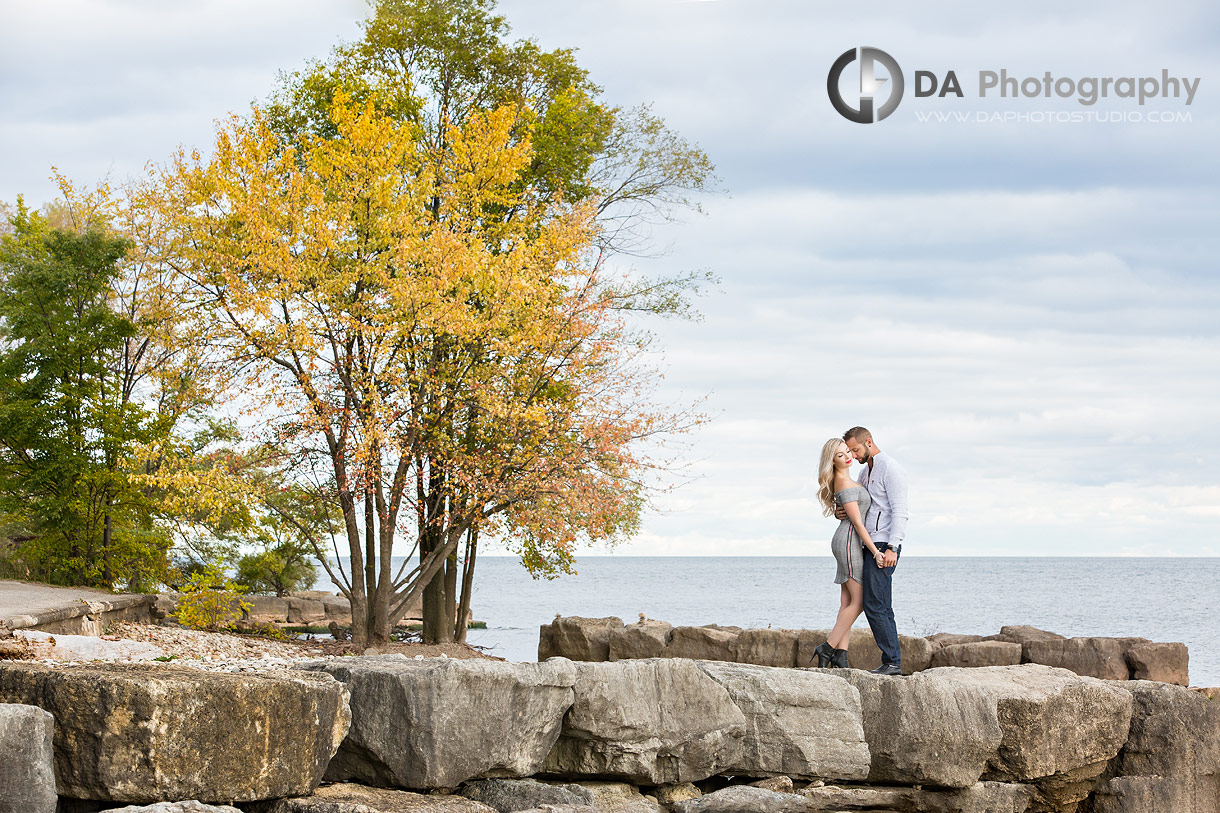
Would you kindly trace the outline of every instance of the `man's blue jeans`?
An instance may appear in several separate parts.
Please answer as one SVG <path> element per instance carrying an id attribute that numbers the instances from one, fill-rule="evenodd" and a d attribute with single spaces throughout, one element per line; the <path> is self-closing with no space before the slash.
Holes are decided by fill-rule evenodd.
<path id="1" fill-rule="evenodd" d="M 881 651 L 883 664 L 892 664 L 901 668 L 901 655 L 892 604 L 892 577 L 897 565 L 886 568 L 877 568 L 875 562 L 866 559 L 863 570 L 863 608 L 877 645 Z M 882 544 L 877 547 L 884 552 L 890 546 Z M 901 556 L 901 545 L 896 550 Z"/>

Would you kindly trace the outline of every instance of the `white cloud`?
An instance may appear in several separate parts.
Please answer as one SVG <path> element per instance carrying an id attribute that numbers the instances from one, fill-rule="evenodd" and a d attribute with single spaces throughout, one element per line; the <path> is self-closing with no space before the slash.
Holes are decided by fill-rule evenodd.
<path id="1" fill-rule="evenodd" d="M 594 4 L 509 0 L 500 4 L 518 36 L 532 36 L 545 47 L 570 46 L 615 103 L 655 102 L 655 111 L 710 152 L 732 194 L 707 200 L 708 216 L 657 231 L 672 253 L 636 264 L 648 274 L 710 267 L 724 283 L 701 301 L 705 322 L 659 326 L 667 373 L 660 394 L 680 404 L 706 392 L 716 420 L 692 436 L 691 482 L 658 500 L 664 509 L 623 552 L 679 555 L 820 553 L 834 528 L 816 506 L 811 475 L 822 440 L 857 422 L 867 424 L 912 473 L 911 548 L 929 554 L 1220 553 L 1220 438 L 1212 417 L 1220 396 L 1220 284 L 1216 280 L 1220 114 L 1216 8 L 1198 2 L 981 5 L 940 10 L 889 2 L 860 9 L 790 0 L 691 3 L 615 0 Z M 292 70 L 356 35 L 367 6 L 356 0 L 166 3 L 149 0 L 0 2 L 0 201 L 24 191 L 35 204 L 49 197 L 52 164 L 80 183 L 123 178 L 181 145 L 207 147 L 217 119 L 269 94 L 278 70 Z M 826 71 L 832 58 L 857 43 L 887 48 L 909 71 L 957 69 L 963 77 L 985 68 L 1077 75 L 1173 72 L 1204 77 L 1189 125 L 939 125 L 918 123 L 912 98 L 882 125 L 862 126 L 839 119 L 824 97 Z M 979 100 L 945 99 L 921 109 L 981 109 Z M 1068 109 L 1074 102 L 1021 101 L 1019 109 Z"/>

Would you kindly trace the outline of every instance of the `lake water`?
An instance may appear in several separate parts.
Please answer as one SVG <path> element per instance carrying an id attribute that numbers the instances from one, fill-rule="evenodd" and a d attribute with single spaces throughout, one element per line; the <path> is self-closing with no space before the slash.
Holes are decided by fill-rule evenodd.
<path id="1" fill-rule="evenodd" d="M 1141 636 L 1157 641 L 1182 641 L 1189 647 L 1191 683 L 1195 685 L 1220 686 L 1220 636 L 1215 619 L 1220 589 L 1220 558 L 1094 558 L 904 557 L 894 578 L 894 608 L 900 634 L 922 635 L 940 632 L 992 635 L 1004 624 L 1027 624 L 1068 636 Z M 487 622 L 488 630 L 470 630 L 468 642 L 511 660 L 536 661 L 539 628 L 557 615 L 616 616 L 631 624 L 641 614 L 678 625 L 722 624 L 745 627 L 826 628 L 832 624 L 839 602 L 832 557 L 661 557 L 585 556 L 577 561 L 578 574 L 551 581 L 533 581 L 516 558 L 484 556 L 478 559 L 472 608 L 475 619 Z M 323 576 L 316 587 L 324 590 L 329 584 Z"/>

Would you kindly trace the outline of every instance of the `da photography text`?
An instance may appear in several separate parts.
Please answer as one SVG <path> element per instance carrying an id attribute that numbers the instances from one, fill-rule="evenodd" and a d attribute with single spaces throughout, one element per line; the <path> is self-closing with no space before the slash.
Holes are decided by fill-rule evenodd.
<path id="1" fill-rule="evenodd" d="M 1012 74 L 1004 68 L 997 70 L 979 70 L 965 85 L 956 70 L 942 72 L 920 69 L 913 72 L 912 90 L 914 98 L 966 98 L 972 90 L 977 98 L 985 100 L 1030 99 L 1074 99 L 1082 106 L 1090 107 L 1105 99 L 1130 99 L 1143 106 L 1153 101 L 1174 100 L 1187 106 L 1193 104 L 1202 78 L 1172 75 L 1169 69 L 1162 69 L 1159 75 L 1133 76 L 1062 76 L 1048 70 L 1039 75 Z M 893 56 L 878 48 L 862 46 L 844 52 L 834 61 L 827 78 L 827 90 L 832 106 L 846 119 L 860 123 L 875 123 L 887 118 L 897 109 L 905 93 L 906 83 L 901 67 Z"/>

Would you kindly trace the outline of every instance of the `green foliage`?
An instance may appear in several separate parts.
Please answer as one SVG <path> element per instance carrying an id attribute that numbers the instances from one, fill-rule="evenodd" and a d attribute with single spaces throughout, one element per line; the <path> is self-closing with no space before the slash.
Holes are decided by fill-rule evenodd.
<path id="1" fill-rule="evenodd" d="M 272 594 L 282 596 L 289 592 L 311 588 L 315 582 L 317 574 L 312 562 L 312 554 L 308 547 L 293 539 L 286 539 L 259 552 L 245 555 L 238 561 L 236 582 L 247 588 L 249 592 L 257 594 Z"/>
<path id="2" fill-rule="evenodd" d="M 55 227 L 19 202 L 10 234 L 0 236 L 0 514 L 28 525 L 28 532 L 10 555 L 34 578 L 52 582 L 148 590 L 167 573 L 168 538 L 152 524 L 148 495 L 132 478 L 138 447 L 153 440 L 159 428 L 152 416 L 131 398 L 122 378 L 121 351 L 137 327 L 111 307 L 110 294 L 129 244 L 92 225 L 78 232 Z"/>
<path id="3" fill-rule="evenodd" d="M 266 622 L 244 621 L 237 624 L 233 629 L 237 633 L 281 641 L 289 640 L 284 629 L 272 623 Z"/>
<path id="4" fill-rule="evenodd" d="M 494 110 L 510 110 L 514 119 L 503 155 L 527 144 L 529 158 L 512 182 L 511 194 L 479 202 L 478 217 L 487 226 L 488 254 L 503 252 L 505 243 L 495 225 L 522 221 L 540 201 L 576 205 L 597 211 L 597 227 L 587 253 L 645 253 L 651 224 L 671 219 L 678 210 L 699 207 L 695 195 L 714 184 L 713 166 L 705 153 L 676 134 L 645 106 L 627 110 L 609 105 L 569 48 L 546 51 L 530 40 L 510 40 L 508 21 L 495 13 L 495 0 L 375 0 L 361 40 L 338 48 L 328 60 L 285 77 L 266 109 L 268 126 L 288 145 L 299 145 L 297 160 L 304 162 L 311 144 L 339 138 L 342 130 L 335 118 L 339 99 L 410 126 L 423 147 L 423 164 L 441 168 L 459 151 L 454 134 Z M 634 533 L 645 499 L 627 463 L 605 461 L 602 484 L 578 489 L 546 487 L 536 499 L 514 494 L 506 518 L 508 541 L 533 576 L 551 578 L 571 571 L 578 538 L 619 539 Z M 697 273 L 668 280 L 598 278 L 599 296 L 614 309 L 690 316 L 686 298 L 705 278 Z M 480 435 L 476 408 L 470 398 L 467 429 L 450 414 L 424 421 L 432 448 L 415 452 L 421 459 L 495 450 L 502 441 L 494 422 L 486 435 Z M 533 388 L 529 407 L 552 415 L 576 414 L 585 409 L 585 394 L 559 380 Z M 481 347 L 434 336 L 420 342 L 436 341 L 428 370 L 471 369 L 467 361 L 484 359 Z M 428 640 L 444 635 L 441 604 L 455 600 L 438 573 L 423 596 Z M 473 472 L 463 471 L 453 476 L 432 476 L 425 487 L 427 504 L 454 505 L 463 499 L 455 484 Z M 421 510 L 418 542 L 421 564 L 436 552 L 445 533 Z M 449 203 L 438 183 L 427 204 L 439 222 Z M 358 636 L 385 636 L 386 617 L 378 630 L 358 630 Z M 553 295 L 562 296 L 562 272 L 553 276 Z M 431 460 L 431 471 L 449 471 L 449 464 Z M 245 563 L 252 576 L 263 563 L 253 558 Z M 478 310 L 481 291 L 466 298 Z M 408 174 L 427 174 L 427 165 Z M 530 367 L 520 380 L 533 380 Z"/>
<path id="5" fill-rule="evenodd" d="M 233 627 L 252 606 L 240 598 L 247 590 L 228 578 L 218 566 L 210 565 L 191 575 L 181 594 L 175 615 L 181 624 L 197 629 L 215 631 Z"/>

